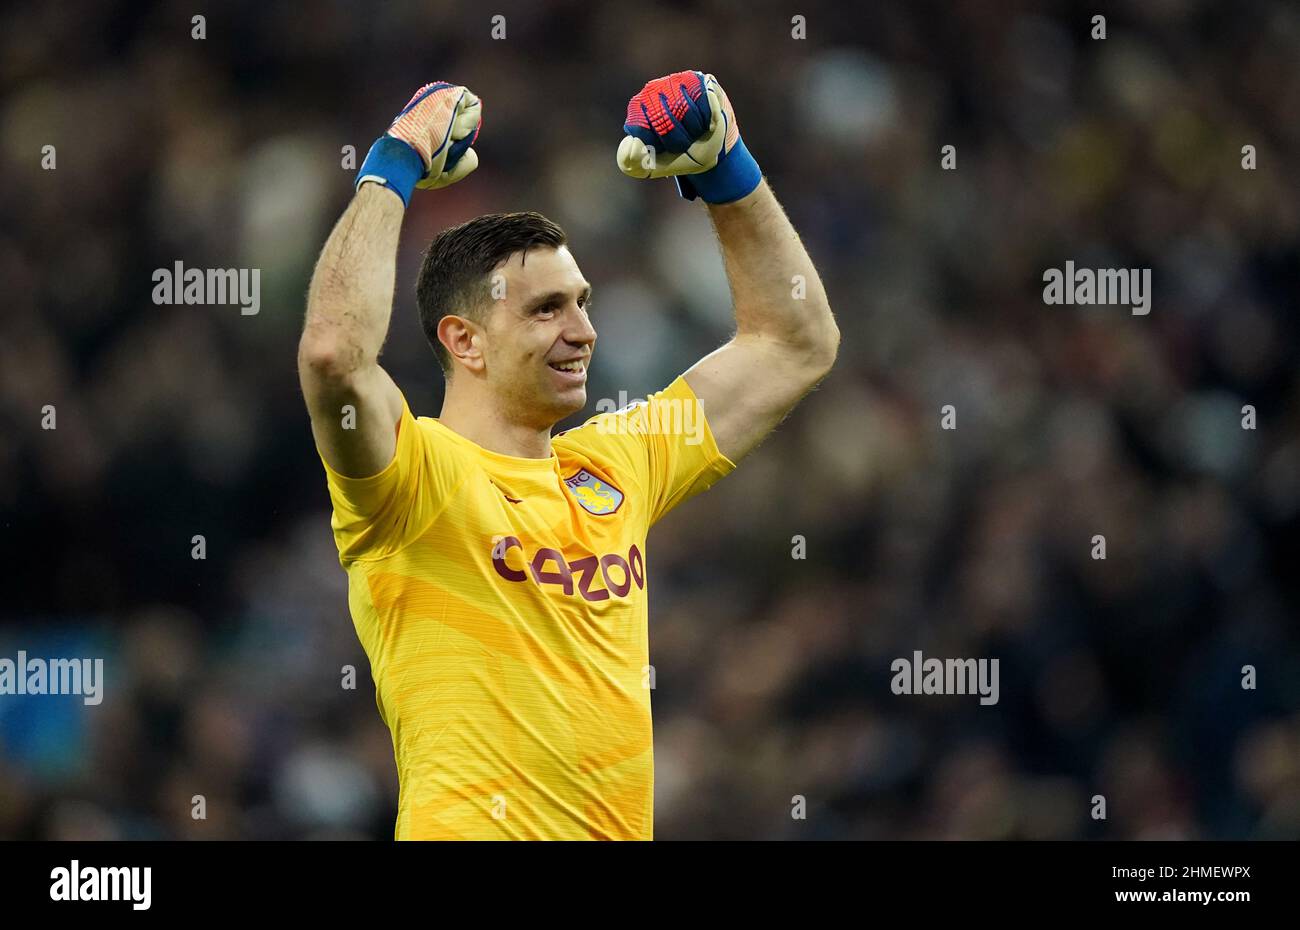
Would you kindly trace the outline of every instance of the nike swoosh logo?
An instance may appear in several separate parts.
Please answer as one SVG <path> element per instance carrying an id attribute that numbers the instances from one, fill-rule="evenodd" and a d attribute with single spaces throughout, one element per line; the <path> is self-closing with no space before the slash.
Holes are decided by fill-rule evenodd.
<path id="1" fill-rule="evenodd" d="M 504 498 L 509 502 L 513 504 L 517 504 L 522 502 L 522 499 L 516 499 L 511 497 L 507 494 L 498 486 L 494 482 L 490 481 L 491 484 L 501 492 Z"/>

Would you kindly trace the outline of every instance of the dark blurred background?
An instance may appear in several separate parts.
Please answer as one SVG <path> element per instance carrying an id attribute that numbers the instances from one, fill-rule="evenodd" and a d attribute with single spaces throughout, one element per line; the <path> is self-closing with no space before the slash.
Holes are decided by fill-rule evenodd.
<path id="1" fill-rule="evenodd" d="M 729 91 L 744 135 L 821 269 L 844 337 L 834 373 L 734 475 L 669 518 L 651 535 L 651 658 L 655 668 L 657 838 L 1300 838 L 1300 367 L 1297 363 L 1300 262 L 1300 7 L 1291 1 L 1099 3 L 593 3 L 83 2 L 8 4 L 0 15 L 0 566 L 0 656 L 103 656 L 105 699 L 0 696 L 0 838 L 168 838 L 392 837 L 397 778 L 330 534 L 328 497 L 295 376 L 295 351 L 311 264 L 352 191 L 342 147 L 364 151 L 421 83 L 447 77 L 485 100 L 478 173 L 448 190 L 416 196 L 403 233 L 394 321 L 384 359 L 418 415 L 437 416 L 443 383 L 414 311 L 418 253 L 437 230 L 481 213 L 536 208 L 563 224 L 596 294 L 597 350 L 588 416 L 600 398 L 645 397 L 728 337 L 729 298 L 705 210 L 678 200 L 672 182 L 631 182 L 613 164 L 627 99 L 649 78 L 685 67 L 713 71 Z M 927 655 L 999 658 L 1002 699 L 893 695 L 889 663 L 920 649 Z M 1044 306 L 1042 272 L 1070 260 L 1082 267 L 1152 268 L 1152 308 Z M 155 306 L 151 273 L 174 264 L 261 268 L 261 313 L 230 306 Z M 957 170 L 940 171 L 940 146 L 956 145 Z M 957 407 L 957 430 L 940 430 L 942 405 Z M 1107 39 L 1090 39 L 1094 13 L 1107 16 Z M 1106 821 L 1088 816 L 1095 794 L 1108 798 Z M 1256 146 L 1258 169 L 1242 170 L 1242 145 Z M 339 686 L 346 664 L 359 669 L 356 691 Z M 807 820 L 790 818 L 792 796 L 807 798 Z M 1093 535 L 1106 536 L 1108 559 L 1091 558 Z M 191 819 L 192 796 L 206 797 L 207 820 Z M 491 39 L 492 14 L 505 15 L 506 39 Z M 41 169 L 43 145 L 56 146 L 57 169 Z M 193 535 L 206 536 L 207 559 L 191 559 Z M 1258 429 L 1241 428 L 1244 404 L 1257 408 Z M 193 15 L 206 16 L 206 40 L 191 39 Z M 806 16 L 807 39 L 792 39 L 792 16 Z M 1241 688 L 1245 664 L 1257 668 L 1258 689 Z M 43 406 L 56 407 L 57 429 L 41 429 Z M 791 558 L 793 536 L 806 537 L 807 559 Z"/>

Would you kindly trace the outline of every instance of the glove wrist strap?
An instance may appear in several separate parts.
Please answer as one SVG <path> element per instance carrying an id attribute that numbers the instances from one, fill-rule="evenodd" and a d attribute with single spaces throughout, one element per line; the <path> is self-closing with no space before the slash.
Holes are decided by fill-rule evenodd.
<path id="1" fill-rule="evenodd" d="M 358 190 L 365 181 L 374 181 L 397 193 L 405 206 L 409 206 L 410 199 L 416 184 L 426 172 L 423 159 L 415 149 L 407 143 L 386 134 L 378 139 L 371 147 L 359 170 L 355 186 Z"/>
<path id="2" fill-rule="evenodd" d="M 762 172 L 745 145 L 742 137 L 738 139 L 732 149 L 720 158 L 718 164 L 708 171 L 697 174 L 676 176 L 679 194 L 687 200 L 695 200 L 697 196 L 709 204 L 725 204 L 741 199 L 753 191 L 762 182 Z"/>

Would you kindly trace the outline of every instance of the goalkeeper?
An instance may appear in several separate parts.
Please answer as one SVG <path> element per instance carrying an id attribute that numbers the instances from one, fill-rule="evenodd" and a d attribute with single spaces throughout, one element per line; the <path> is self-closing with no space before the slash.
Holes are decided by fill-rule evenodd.
<path id="1" fill-rule="evenodd" d="M 712 75 L 686 70 L 651 82 L 630 100 L 617 166 L 633 178 L 674 178 L 682 197 L 705 202 L 721 246 L 735 310 L 736 335 L 648 400 L 552 436 L 555 423 L 583 409 L 596 340 L 591 289 L 557 224 L 534 212 L 484 215 L 441 232 L 427 247 L 415 287 L 421 323 L 446 378 L 445 398 L 439 417 L 416 416 L 378 359 L 389 325 L 401 221 L 415 189 L 437 189 L 462 179 L 476 168 L 481 102 L 463 86 L 435 82 L 421 89 L 371 149 L 358 174 L 356 193 L 325 245 L 313 276 L 298 357 L 300 379 L 333 507 L 332 530 L 349 583 L 349 609 L 371 665 L 379 712 L 391 731 L 400 784 L 396 838 L 650 839 L 653 831 L 653 764 L 647 621 L 647 531 L 661 517 L 732 470 L 830 370 L 840 338 L 816 270 L 742 140 L 730 101 Z"/>

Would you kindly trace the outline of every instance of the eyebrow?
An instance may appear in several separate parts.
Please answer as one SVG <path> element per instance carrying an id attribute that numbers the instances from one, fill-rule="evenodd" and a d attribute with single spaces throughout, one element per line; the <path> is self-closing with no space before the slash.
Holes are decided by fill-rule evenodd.
<path id="1" fill-rule="evenodd" d="M 566 299 L 569 295 L 569 292 L 557 290 L 539 297 L 529 302 L 527 307 L 530 311 L 539 307 Z M 590 300 L 593 291 L 592 287 L 589 283 L 584 289 L 580 297 L 586 300 Z"/>

